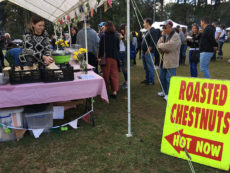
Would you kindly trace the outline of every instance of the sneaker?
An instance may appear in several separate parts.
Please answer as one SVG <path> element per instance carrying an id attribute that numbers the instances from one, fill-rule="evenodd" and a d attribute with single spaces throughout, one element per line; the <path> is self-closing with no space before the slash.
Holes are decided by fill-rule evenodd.
<path id="1" fill-rule="evenodd" d="M 165 96 L 163 91 L 159 92 L 156 94 L 161 97 L 164 97 Z"/>
<path id="2" fill-rule="evenodd" d="M 110 98 L 116 99 L 117 97 L 117 95 L 113 94 L 112 95 L 111 93 Z"/>
<path id="3" fill-rule="evenodd" d="M 143 80 L 142 82 L 141 80 L 141 84 L 144 84 L 149 82 L 147 80 Z"/>
<path id="4" fill-rule="evenodd" d="M 124 82 L 121 86 L 122 89 L 127 89 L 128 87 L 129 86 L 125 83 Z"/>
<path id="5" fill-rule="evenodd" d="M 163 99 L 166 101 L 168 100 L 168 95 L 165 95 Z"/>
<path id="6" fill-rule="evenodd" d="M 154 85 L 156 83 L 152 82 L 153 83 L 149 82 L 145 84 L 148 85 Z"/>

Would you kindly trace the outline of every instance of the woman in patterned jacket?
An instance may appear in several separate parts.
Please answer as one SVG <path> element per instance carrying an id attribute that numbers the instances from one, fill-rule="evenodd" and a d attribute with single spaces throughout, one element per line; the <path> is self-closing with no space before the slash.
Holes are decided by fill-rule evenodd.
<path id="1" fill-rule="evenodd" d="M 53 58 L 49 55 L 51 55 L 51 51 L 49 47 L 49 40 L 48 33 L 44 30 L 45 26 L 45 22 L 43 18 L 39 16 L 33 16 L 30 23 L 29 30 L 23 36 L 23 49 L 21 54 L 19 57 L 20 62 L 24 65 L 28 65 L 30 66 L 38 62 L 48 65 L 53 62 Z"/>

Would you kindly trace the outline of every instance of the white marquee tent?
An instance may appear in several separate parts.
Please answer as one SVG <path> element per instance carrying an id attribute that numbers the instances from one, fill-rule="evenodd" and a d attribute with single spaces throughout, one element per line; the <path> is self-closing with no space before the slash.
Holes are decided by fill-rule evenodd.
<path id="1" fill-rule="evenodd" d="M 71 19 L 72 18 L 76 15 L 84 15 L 80 10 L 80 6 L 82 6 L 84 11 L 87 13 L 91 8 L 95 9 L 102 4 L 105 0 L 100 0 L 102 1 L 98 4 L 97 0 L 8 0 L 11 2 L 28 10 L 33 12 L 52 22 L 58 21 L 56 20 L 64 16 L 69 15 Z M 89 3 L 89 8 L 87 8 L 85 4 Z"/>
<path id="2" fill-rule="evenodd" d="M 159 22 L 155 22 L 152 24 L 152 28 L 153 27 L 157 29 L 161 29 L 163 28 L 159 25 L 161 25 L 165 22 L 163 21 Z M 180 24 L 175 22 L 170 19 L 168 20 L 172 21 L 173 25 L 173 27 L 176 27 L 178 24 L 181 28 L 182 27 L 188 28 L 186 27 L 188 26 Z"/>

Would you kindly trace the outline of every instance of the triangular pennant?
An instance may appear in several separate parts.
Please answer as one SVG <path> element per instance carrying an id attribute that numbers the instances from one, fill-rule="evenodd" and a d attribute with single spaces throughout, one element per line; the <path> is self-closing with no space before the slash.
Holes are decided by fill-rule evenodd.
<path id="1" fill-rule="evenodd" d="M 112 0 L 108 0 L 109 6 L 112 7 Z"/>
<path id="2" fill-rule="evenodd" d="M 89 113 L 83 117 L 82 118 L 85 122 L 90 124 L 90 113 Z"/>
<path id="3" fill-rule="evenodd" d="M 68 123 L 72 128 L 77 129 L 78 127 L 78 119 L 75 120 Z"/>
<path id="4" fill-rule="evenodd" d="M 91 8 L 91 17 L 95 16 L 94 15 L 94 10 L 95 9 Z"/>
<path id="5" fill-rule="evenodd" d="M 106 12 L 108 10 L 108 6 L 106 0 L 104 3 L 104 12 Z"/>
<path id="6" fill-rule="evenodd" d="M 44 130 L 45 129 L 32 129 L 32 133 L 33 132 L 35 138 L 39 138 L 39 137 Z"/>
<path id="7" fill-rule="evenodd" d="M 25 129 L 15 129 L 15 130 L 17 141 L 19 141 L 27 130 Z"/>

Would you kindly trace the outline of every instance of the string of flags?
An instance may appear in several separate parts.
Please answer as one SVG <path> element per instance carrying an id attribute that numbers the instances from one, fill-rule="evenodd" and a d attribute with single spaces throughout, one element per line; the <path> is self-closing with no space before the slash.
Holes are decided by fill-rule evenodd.
<path id="1" fill-rule="evenodd" d="M 24 128 L 10 126 L 0 123 L 0 128 L 4 128 L 5 133 L 11 133 L 12 131 L 11 129 L 15 130 L 17 141 L 19 141 L 27 130 L 33 131 L 32 132 L 35 138 L 39 138 L 42 133 L 43 133 L 45 129 L 44 128 L 40 129 L 36 129 Z M 73 129 L 77 129 L 78 127 L 78 120 L 81 119 L 86 119 L 84 120 L 90 119 L 87 117 L 90 117 L 90 113 L 94 111 L 93 110 L 92 108 L 91 110 L 76 119 L 62 125 L 51 127 L 50 130 L 52 132 L 57 132 L 59 129 L 64 132 L 64 131 L 68 131 L 68 125 L 72 127 Z"/>

